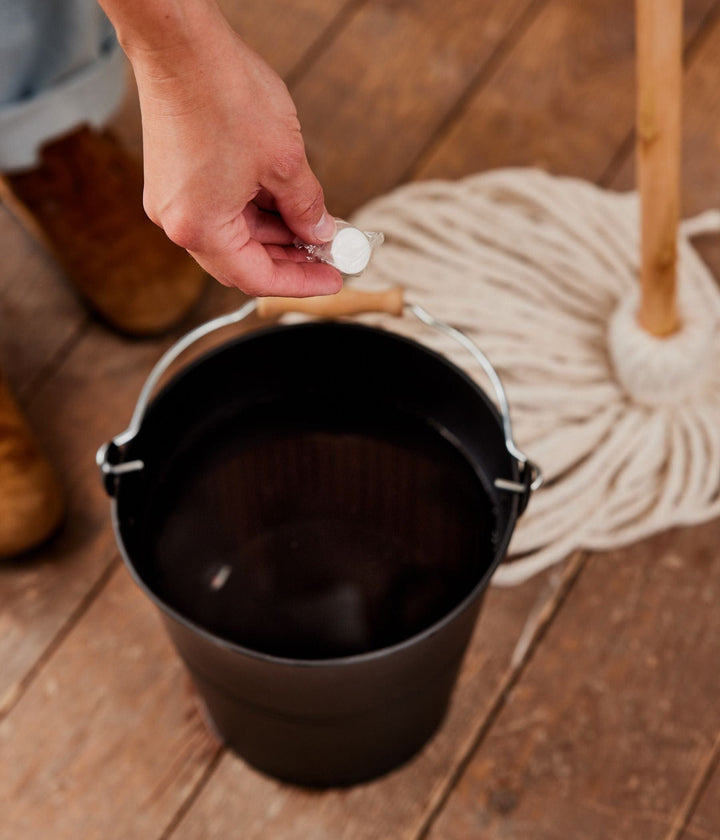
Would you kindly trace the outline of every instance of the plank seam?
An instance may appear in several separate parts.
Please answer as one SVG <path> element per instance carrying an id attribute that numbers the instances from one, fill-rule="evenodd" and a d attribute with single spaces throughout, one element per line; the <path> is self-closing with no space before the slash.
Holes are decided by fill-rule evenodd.
<path id="1" fill-rule="evenodd" d="M 113 550 L 112 558 L 69 616 L 67 620 L 63 623 L 32 666 L 16 684 L 12 686 L 0 701 L 0 721 L 4 719 L 20 701 L 36 678 L 76 626 L 82 619 L 96 599 L 105 588 L 121 563 L 119 555 Z"/>
<path id="2" fill-rule="evenodd" d="M 712 775 L 720 765 L 720 730 L 707 757 L 702 761 L 683 803 L 673 819 L 671 826 L 664 840 L 680 840 L 690 830 L 690 822 L 704 793 L 710 782 Z"/>
<path id="3" fill-rule="evenodd" d="M 424 165 L 453 129 L 456 122 L 461 118 L 484 85 L 488 82 L 525 34 L 549 2 L 549 0 L 531 0 L 508 31 L 498 42 L 488 56 L 485 62 L 480 66 L 454 104 L 443 118 L 439 126 L 429 137 L 403 175 L 399 178 L 398 183 L 404 183 L 416 179 L 418 173 Z"/>
<path id="4" fill-rule="evenodd" d="M 24 387 L 18 388 L 18 398 L 30 402 L 46 383 L 57 373 L 73 350 L 82 340 L 90 329 L 91 319 L 89 314 L 85 314 L 52 356 L 46 361 Z"/>
<path id="5" fill-rule="evenodd" d="M 191 809 L 198 798 L 214 774 L 226 750 L 220 744 L 204 769 L 198 780 L 190 792 L 173 816 L 166 827 L 158 838 L 158 840 L 169 840 L 175 832 Z"/>
<path id="6" fill-rule="evenodd" d="M 694 58 L 697 52 L 701 50 L 704 43 L 712 37 L 713 31 L 720 21 L 720 0 L 716 0 L 699 22 L 694 33 L 688 40 L 683 50 L 683 57 L 685 64 L 684 71 L 687 72 L 689 64 Z"/>
<path id="7" fill-rule="evenodd" d="M 444 809 L 452 793 L 482 744 L 486 736 L 505 706 L 508 698 L 532 659 L 534 654 L 573 588 L 586 564 L 589 554 L 579 553 L 570 558 L 563 573 L 559 586 L 539 612 L 532 638 L 516 664 L 511 664 L 501 679 L 484 717 L 466 742 L 467 746 L 461 748 L 459 761 L 438 789 L 421 820 L 419 828 L 412 834 L 413 840 L 427 840 L 432 828 Z"/>
<path id="8" fill-rule="evenodd" d="M 333 17 L 286 75 L 286 86 L 291 90 L 311 68 L 353 18 L 370 0 L 349 0 L 337 14 Z"/>
<path id="9" fill-rule="evenodd" d="M 699 23 L 693 35 L 689 37 L 683 49 L 684 75 L 686 75 L 696 56 L 701 50 L 704 44 L 711 36 L 713 31 L 720 21 L 720 1 L 716 1 L 709 9 Z M 635 128 L 631 127 L 598 179 L 598 184 L 607 188 L 618 174 L 634 151 L 635 141 Z"/>
<path id="10" fill-rule="evenodd" d="M 598 178 L 598 185 L 607 189 L 618 175 L 620 171 L 627 161 L 634 153 L 635 139 L 635 132 L 634 128 L 630 128 Z"/>

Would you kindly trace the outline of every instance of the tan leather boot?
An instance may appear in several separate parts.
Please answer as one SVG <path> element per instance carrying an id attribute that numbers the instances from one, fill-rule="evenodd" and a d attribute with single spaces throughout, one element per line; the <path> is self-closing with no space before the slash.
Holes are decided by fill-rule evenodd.
<path id="1" fill-rule="evenodd" d="M 86 303 L 105 321 L 122 332 L 134 335 L 151 335 L 166 331 L 183 318 L 197 301 L 205 284 L 206 274 L 187 253 L 170 242 L 162 231 L 147 218 L 142 207 L 143 176 L 140 165 L 128 156 L 110 134 L 85 127 L 44 147 L 41 165 L 27 172 L 5 175 L 0 182 L 0 198 L 26 228 L 51 250 Z"/>
<path id="2" fill-rule="evenodd" d="M 0 376 L 0 558 L 5 559 L 24 552 L 38 545 L 51 536 L 60 523 L 63 511 L 62 497 L 59 483 L 51 467 L 41 452 L 35 439 L 12 396 L 4 379 Z"/>

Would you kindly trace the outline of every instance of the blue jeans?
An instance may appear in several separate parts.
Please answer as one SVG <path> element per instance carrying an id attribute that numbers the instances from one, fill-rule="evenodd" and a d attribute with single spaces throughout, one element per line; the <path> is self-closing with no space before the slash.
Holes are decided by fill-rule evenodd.
<path id="1" fill-rule="evenodd" d="M 111 24 L 94 0 L 0 0 L 0 171 L 10 172 L 30 168 L 38 162 L 38 151 L 43 144 L 66 133 L 83 124 L 102 126 L 119 106 L 125 87 L 125 63 Z"/>

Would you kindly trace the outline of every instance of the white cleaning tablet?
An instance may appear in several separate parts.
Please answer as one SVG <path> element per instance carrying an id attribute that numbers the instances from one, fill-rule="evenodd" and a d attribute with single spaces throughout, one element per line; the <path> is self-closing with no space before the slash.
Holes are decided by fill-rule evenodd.
<path id="1" fill-rule="evenodd" d="M 341 219 L 335 219 L 336 231 L 334 238 L 330 241 L 319 245 L 305 243 L 297 238 L 294 243 L 296 247 L 307 252 L 309 260 L 319 260 L 335 267 L 342 273 L 348 275 L 360 275 L 368 265 L 374 249 L 385 241 L 382 233 L 370 231 L 364 231 Z"/>
<path id="2" fill-rule="evenodd" d="M 366 235 L 360 230 L 354 227 L 344 227 L 339 229 L 330 244 L 330 252 L 328 261 L 342 273 L 352 275 L 361 273 L 367 267 L 371 254 L 371 245 Z"/>

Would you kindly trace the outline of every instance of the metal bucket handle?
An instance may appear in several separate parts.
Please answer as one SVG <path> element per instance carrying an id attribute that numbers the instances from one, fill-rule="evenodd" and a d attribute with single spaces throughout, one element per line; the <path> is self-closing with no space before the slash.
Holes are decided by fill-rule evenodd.
<path id="1" fill-rule="evenodd" d="M 488 376 L 496 395 L 501 415 L 505 442 L 508 453 L 518 462 L 520 480 L 496 478 L 493 483 L 498 489 L 519 494 L 521 513 L 526 506 L 531 492 L 539 488 L 543 480 L 541 471 L 517 446 L 513 440 L 509 406 L 505 390 L 495 369 L 487 357 L 468 336 L 450 325 L 435 318 L 419 305 L 405 301 L 402 287 L 395 287 L 382 292 L 370 292 L 347 287 L 332 297 L 300 298 L 263 298 L 250 300 L 238 310 L 217 317 L 193 329 L 168 349 L 153 368 L 140 392 L 129 426 L 97 450 L 96 461 L 108 493 L 114 495 L 118 476 L 145 468 L 142 460 L 122 461 L 122 447 L 133 439 L 139 431 L 151 397 L 157 385 L 172 363 L 187 349 L 204 336 L 223 328 L 242 321 L 255 311 L 263 318 L 277 317 L 287 312 L 299 312 L 322 317 L 346 316 L 366 312 L 386 312 L 397 317 L 408 311 L 425 324 L 453 338 L 470 353 Z"/>

